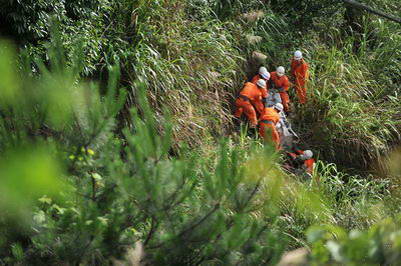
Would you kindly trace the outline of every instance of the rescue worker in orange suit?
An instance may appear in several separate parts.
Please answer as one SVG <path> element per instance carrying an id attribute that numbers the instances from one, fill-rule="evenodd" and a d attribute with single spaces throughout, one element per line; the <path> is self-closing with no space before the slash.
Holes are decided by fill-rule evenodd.
<path id="1" fill-rule="evenodd" d="M 267 82 L 269 79 L 270 81 L 270 74 L 265 67 L 260 67 L 258 73 L 259 74 L 257 74 L 252 78 L 251 82 L 255 84 L 256 84 L 256 83 L 259 79 L 263 79 Z"/>
<path id="2" fill-rule="evenodd" d="M 292 167 L 296 168 L 297 169 L 302 169 L 306 171 L 307 173 L 312 174 L 314 169 L 315 161 L 312 157 L 313 157 L 313 152 L 309 150 L 301 151 L 303 150 L 295 149 L 295 151 L 291 153 L 288 153 L 289 156 L 291 160 Z"/>
<path id="3" fill-rule="evenodd" d="M 287 76 L 285 75 L 285 71 L 284 67 L 280 66 L 279 66 L 276 71 L 271 73 L 271 81 L 273 86 L 279 91 L 282 102 L 283 108 L 284 106 L 284 110 L 287 114 L 290 110 L 289 109 L 289 103 L 290 101 L 288 93 L 287 93 L 289 89 L 290 85 L 290 83 Z"/>
<path id="4" fill-rule="evenodd" d="M 283 106 L 281 103 L 277 103 L 272 107 L 266 107 L 263 114 L 259 120 L 259 131 L 260 137 L 264 139 L 266 141 L 271 141 L 275 144 L 276 150 L 280 150 L 281 149 L 280 144 L 280 137 L 278 132 L 276 128 L 276 126 L 280 119 L 280 115 L 279 113 L 283 110 Z M 267 131 L 271 131 L 271 139 L 266 135 Z"/>
<path id="5" fill-rule="evenodd" d="M 236 107 L 236 111 L 234 115 L 236 118 L 240 118 L 244 112 L 251 124 L 251 127 L 255 128 L 257 125 L 257 112 L 262 115 L 264 107 L 263 101 L 264 102 L 267 96 L 266 81 L 262 79 L 257 81 L 257 85 L 250 82 L 247 82 L 241 91 L 240 94 L 235 103 Z"/>
<path id="6" fill-rule="evenodd" d="M 309 76 L 309 72 L 308 71 L 309 67 L 305 60 L 303 59 L 302 52 L 300 51 L 296 51 L 293 58 L 291 62 L 291 71 L 292 77 L 294 81 L 296 89 L 296 91 L 300 104 L 304 104 L 307 102 L 306 87 L 306 83 Z"/>

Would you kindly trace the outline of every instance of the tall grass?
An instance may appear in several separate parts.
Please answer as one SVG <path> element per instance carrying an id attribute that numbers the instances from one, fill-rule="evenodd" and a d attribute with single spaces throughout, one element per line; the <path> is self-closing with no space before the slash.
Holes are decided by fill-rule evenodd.
<path id="1" fill-rule="evenodd" d="M 29 185 L 30 177 L 40 178 L 41 174 L 69 176 L 72 200 L 57 202 L 51 190 L 37 190 L 48 196 L 27 198 L 34 213 L 29 212 L 27 233 L 1 216 L 1 253 L 0 263 L 54 263 L 89 264 L 112 263 L 112 257 L 120 258 L 135 243 L 148 254 L 143 260 L 150 264 L 261 264 L 276 263 L 284 248 L 311 247 L 316 261 L 329 261 L 330 253 L 339 262 L 349 262 L 348 257 L 337 259 L 336 247 L 341 244 L 346 248 L 361 247 L 353 243 L 361 235 L 349 234 L 335 226 L 363 230 L 373 225 L 361 242 L 368 243 L 394 240 L 392 227 L 384 234 L 376 234 L 377 222 L 399 211 L 397 207 L 387 208 L 392 196 L 388 179 L 376 180 L 370 175 L 350 175 L 340 171 L 345 168 L 358 168 L 359 172 L 370 169 L 374 161 L 389 150 L 391 142 L 397 142 L 401 116 L 397 84 L 400 75 L 398 51 L 392 48 L 400 43 L 398 29 L 376 20 L 367 23 L 365 36 L 347 35 L 339 29 L 324 33 L 305 32 L 302 40 L 286 16 L 277 15 L 260 1 L 183 1 L 141 1 L 116 1 L 107 18 L 110 24 L 103 34 L 113 33 L 114 40 L 108 48 L 113 51 L 101 58 L 106 62 L 121 62 L 123 83 L 129 92 L 126 109 L 137 106 L 124 117 L 128 124 L 118 138 L 114 131 L 114 119 L 125 98 L 117 95 L 119 67 L 110 67 L 109 85 L 102 94 L 95 84 L 79 82 L 79 70 L 66 67 L 64 58 L 50 70 L 43 64 L 37 63 L 42 76 L 36 80 L 27 79 L 11 105 L 14 113 L 3 103 L 0 127 L 0 149 L 5 150 L 34 141 L 39 141 L 50 148 L 44 162 L 38 162 L 36 157 L 42 155 L 27 149 L 32 156 L 19 155 L 22 163 L 13 157 L 0 163 L 1 177 L 1 190 L 7 192 L 15 180 Z M 241 128 L 235 137 L 226 137 L 231 117 L 230 104 L 244 79 L 242 67 L 246 56 L 257 48 L 268 55 L 267 64 L 271 70 L 278 65 L 288 65 L 293 50 L 301 47 L 312 67 L 311 100 L 305 108 L 299 108 L 295 119 L 298 132 L 317 153 L 317 157 L 340 165 L 319 162 L 311 180 L 284 174 L 280 167 L 281 160 L 275 150 L 248 136 L 246 128 Z M 3 96 L 18 83 L 10 70 L 1 82 Z M 44 166 L 53 164 L 49 154 L 58 159 L 65 169 L 59 171 Z M 330 230 L 311 230 L 306 240 L 305 230 L 315 224 L 327 224 Z M 243 37 L 248 34 L 262 36 L 262 43 L 250 44 Z M 258 19 L 248 22 L 240 14 L 257 10 Z M 52 57 L 63 54 L 58 47 L 48 53 Z M 0 68 L 9 70 L 8 60 L 1 60 Z M 371 31 L 376 22 L 382 32 Z M 9 209 L 12 201 L 8 201 L 0 208 Z M 215 143 L 222 135 L 225 139 L 219 146 Z M 17 182 L 9 191 L 19 190 Z M 24 197 L 24 190 L 17 195 Z"/>
<path id="2" fill-rule="evenodd" d="M 174 1 L 162 5 L 142 3 L 134 10 L 139 27 L 135 30 L 139 40 L 135 48 L 130 55 L 129 74 L 131 81 L 139 80 L 149 86 L 148 94 L 154 108 L 159 115 L 164 107 L 168 107 L 174 114 L 174 119 L 177 124 L 174 135 L 177 143 L 184 140 L 194 145 L 202 143 L 213 136 L 224 134 L 231 123 L 231 111 L 228 103 L 231 99 L 231 93 L 236 90 L 238 78 L 241 74 L 240 65 L 243 60 L 235 46 L 235 41 L 230 33 L 220 21 L 216 19 L 205 21 L 191 19 L 190 4 L 186 1 Z M 135 88 L 130 86 L 131 94 L 135 98 Z M 132 97 L 131 104 L 136 103 Z M 171 16 L 172 11 L 175 15 Z"/>
<path id="3" fill-rule="evenodd" d="M 304 112 L 299 114 L 295 120 L 300 130 L 309 141 L 312 146 L 321 151 L 320 157 L 328 161 L 335 162 L 342 167 L 359 169 L 359 171 L 371 171 L 380 163 L 379 158 L 389 152 L 393 144 L 399 142 L 401 125 L 400 114 L 399 87 L 395 84 L 399 82 L 400 68 L 396 67 L 401 63 L 396 47 L 401 45 L 398 31 L 378 20 L 366 21 L 365 32 L 362 36 L 350 35 L 343 36 L 342 32 L 337 29 L 325 34 L 331 41 L 324 43 L 315 35 L 311 34 L 310 39 L 304 43 L 312 68 L 311 72 L 310 93 L 312 99 Z M 382 25 L 373 31 L 369 28 L 373 25 Z"/>
<path id="4" fill-rule="evenodd" d="M 258 7 L 264 12 L 264 16 L 253 24 L 247 24 L 241 33 L 262 36 L 262 42 L 256 45 L 242 45 L 241 49 L 247 53 L 255 49 L 267 54 L 268 58 L 266 64 L 272 71 L 279 65 L 285 65 L 289 70 L 289 60 L 296 49 L 302 49 L 311 67 L 311 80 L 309 84 L 309 92 L 311 100 L 306 107 L 297 106 L 294 122 L 303 139 L 308 140 L 305 144 L 318 151 L 321 159 L 336 163 L 344 170 L 356 170 L 360 172 L 372 172 L 380 162 L 379 158 L 389 152 L 394 144 L 399 142 L 400 120 L 399 88 L 400 76 L 400 56 L 397 47 L 401 46 L 400 29 L 397 25 L 372 16 L 366 16 L 363 21 L 362 33 L 349 31 L 344 20 L 344 8 L 326 7 L 310 17 L 309 29 L 300 29 L 290 23 L 302 20 L 292 7 L 287 10 L 288 14 L 273 12 L 278 7 L 266 5 Z M 326 4 L 314 1 L 310 7 L 299 4 L 303 12 L 312 12 L 308 9 Z M 388 8 L 397 4 L 385 1 L 384 7 Z M 281 1 L 283 8 L 292 3 L 286 1 Z M 296 103 L 295 92 L 290 92 Z M 326 15 L 329 19 L 318 19 Z"/>
<path id="5" fill-rule="evenodd" d="M 385 218 L 392 213 L 391 208 L 385 208 L 385 204 L 391 199 L 390 184 L 390 180 L 370 180 L 365 177 L 359 176 L 353 176 L 345 173 L 338 170 L 335 164 L 329 164 L 319 161 L 316 166 L 315 172 L 313 178 L 307 181 L 293 176 L 289 177 L 287 184 L 287 190 L 283 190 L 284 196 L 280 202 L 280 219 L 278 224 L 280 228 L 284 228 L 285 234 L 291 239 L 289 242 L 290 247 L 295 248 L 307 245 L 305 237 L 306 230 L 311 226 L 317 224 L 325 224 L 334 226 L 338 226 L 349 229 L 358 229 L 362 230 L 370 227 Z"/>

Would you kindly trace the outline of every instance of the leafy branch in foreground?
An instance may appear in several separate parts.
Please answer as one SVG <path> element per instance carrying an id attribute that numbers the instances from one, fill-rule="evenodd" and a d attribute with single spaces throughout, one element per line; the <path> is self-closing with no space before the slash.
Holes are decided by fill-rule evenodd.
<path id="1" fill-rule="evenodd" d="M 10 223 L 16 223 L 25 229 L 12 233 L 8 230 L 2 231 L 1 256 L 2 263 L 53 264 L 68 262 L 74 264 L 108 263 L 113 258 L 119 259 L 138 241 L 142 243 L 146 254 L 145 261 L 162 264 L 171 263 L 197 264 L 214 261 L 227 262 L 272 262 L 278 259 L 283 248 L 276 232 L 269 228 L 264 220 L 253 217 L 254 213 L 262 208 L 269 214 L 268 206 L 274 203 L 261 193 L 262 181 L 271 174 L 268 169 L 274 166 L 273 158 L 263 157 L 259 159 L 270 163 L 261 165 L 258 173 L 243 174 L 247 166 L 239 159 L 246 154 L 227 143 L 222 143 L 216 161 L 212 164 L 189 150 L 181 150 L 182 156 L 171 157 L 172 133 L 172 124 L 156 119 L 148 104 L 145 86 L 135 84 L 138 108 L 132 110 L 132 127 L 124 129 L 124 138 L 116 138 L 113 133 L 116 113 L 122 108 L 123 95 L 116 95 L 119 69 L 111 66 L 109 87 L 103 95 L 94 83 L 83 83 L 72 67 L 63 66 L 60 58 L 63 52 L 50 53 L 54 57 L 50 69 L 36 61 L 42 75 L 31 79 L 32 73 L 18 73 L 26 77 L 19 82 L 12 65 L 3 63 L 14 60 L 7 56 L 0 59 L 10 76 L 4 87 L 15 85 L 8 94 L 2 93 L 1 144 L 2 153 L 24 148 L 27 156 L 39 156 L 42 160 L 49 156 L 60 165 L 60 169 L 51 172 L 49 180 L 61 178 L 64 182 L 57 186 L 49 181 L 40 187 L 30 187 L 35 193 L 30 197 L 18 194 L 19 200 L 29 206 L 16 215 L 2 217 L 0 223 L 7 229 Z M 32 171 L 19 172 L 16 168 L 27 167 L 36 161 L 28 160 L 16 163 L 23 156 L 16 156 L 7 167 L 0 163 L 2 174 L 16 176 L 7 183 L 2 183 L 6 189 L 15 186 L 22 173 L 33 183 L 39 182 L 38 176 L 44 175 L 46 169 L 32 167 Z M 13 206 L 6 201 L 1 207 L 4 212 L 8 213 Z M 41 144 L 44 148 L 44 154 L 37 154 L 33 147 Z M 273 240 L 278 243 L 272 247 L 268 242 Z M 54 189 L 45 189 L 48 185 Z M 269 217 L 276 217 L 273 212 Z"/>

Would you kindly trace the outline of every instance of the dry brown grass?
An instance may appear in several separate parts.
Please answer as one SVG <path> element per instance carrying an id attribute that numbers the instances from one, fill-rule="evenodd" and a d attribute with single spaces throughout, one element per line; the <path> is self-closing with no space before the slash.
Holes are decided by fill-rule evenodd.
<path id="1" fill-rule="evenodd" d="M 257 21 L 263 17 L 264 16 L 264 12 L 260 10 L 256 10 L 258 11 L 254 11 L 247 13 L 242 14 L 241 17 L 244 20 L 249 23 L 253 23 Z"/>

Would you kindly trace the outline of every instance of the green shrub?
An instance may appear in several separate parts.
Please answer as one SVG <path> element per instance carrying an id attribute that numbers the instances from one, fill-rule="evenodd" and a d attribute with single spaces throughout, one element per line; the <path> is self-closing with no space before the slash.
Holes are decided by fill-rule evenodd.
<path id="1" fill-rule="evenodd" d="M 143 247 L 148 262 L 154 264 L 177 264 L 212 263 L 221 264 L 266 262 L 271 263 L 278 260 L 285 243 L 258 215 L 275 220 L 274 202 L 269 194 L 261 193 L 266 185 L 268 190 L 280 189 L 279 182 L 267 183 L 279 175 L 272 171 L 274 159 L 261 151 L 243 162 L 244 153 L 230 143 L 222 143 L 213 163 L 192 152 L 181 151 L 185 156 L 170 157 L 172 145 L 172 126 L 169 122 L 161 123 L 156 119 L 147 101 L 144 86 L 137 84 L 137 102 L 139 109 L 132 109 L 132 127 L 124 129 L 124 138 L 118 138 L 113 134 L 116 114 L 122 107 L 124 95 L 117 96 L 118 67 L 110 67 L 110 85 L 105 94 L 100 94 L 99 89 L 94 83 L 84 83 L 78 78 L 75 65 L 63 67 L 62 48 L 55 46 L 50 70 L 37 61 L 43 75 L 33 79 L 28 77 L 30 73 L 19 73 L 25 77 L 18 85 L 13 64 L 16 60 L 5 57 L 7 64 L 0 64 L 10 76 L 3 88 L 16 84 L 9 93 L 2 93 L 1 118 L 2 154 L 24 148 L 24 152 L 2 160 L 0 178 L 6 201 L 1 202 L 2 213 L 10 213 L 13 208 L 19 210 L 14 216 L 2 216 L 1 247 L 1 263 L 50 264 L 68 263 L 75 264 L 106 264 L 121 257 L 136 244 Z M 64 179 L 63 185 L 52 181 L 56 177 Z M 259 162 L 257 169 L 249 167 L 252 162 Z M 43 153 L 38 152 L 38 144 L 46 148 Z M 24 92 L 32 93 L 31 97 L 24 97 Z M 159 126 L 163 126 L 163 134 L 158 133 Z M 21 201 L 21 205 L 14 205 L 14 201 Z M 60 169 L 50 167 L 60 164 Z M 3 46 L 2 51 L 10 51 Z"/>
<path id="2" fill-rule="evenodd" d="M 388 219 L 374 226 L 366 231 L 351 230 L 349 233 L 338 227 L 324 226 L 311 228 L 308 233 L 308 239 L 312 245 L 311 261 L 316 265 L 325 264 L 340 264 L 355 265 L 359 264 L 368 265 L 381 265 L 386 264 L 388 265 L 397 264 L 400 258 L 400 248 L 399 244 L 400 240 L 399 222 Z"/>
<path id="3" fill-rule="evenodd" d="M 22 51 L 16 56 L 8 43 L 0 43 L 0 153 L 0 213 L 0 264 L 90 264 L 133 263 L 162 264 L 245 265 L 276 264 L 284 250 L 300 247 L 312 248 L 311 263 L 391 263 L 399 259 L 397 222 L 379 222 L 386 217 L 397 217 L 399 196 L 394 190 L 395 179 L 376 180 L 366 173 L 380 156 L 387 153 L 399 139 L 399 84 L 400 79 L 399 26 L 368 16 L 358 17 L 363 23 L 360 31 L 349 30 L 343 9 L 322 1 L 270 1 L 270 5 L 262 1 L 142 1 L 71 1 L 67 3 L 35 1 L 5 1 L 1 7 L 1 28 L 9 33 L 18 29 L 13 36 Z M 255 49 L 269 55 L 266 63 L 271 71 L 278 65 L 288 66 L 292 51 L 300 47 L 311 64 L 311 102 L 304 108 L 298 108 L 295 126 L 320 159 L 337 164 L 319 162 L 311 181 L 284 175 L 277 164 L 281 162 L 272 149 L 247 136 L 246 129 L 231 137 L 231 103 L 244 80 L 243 61 Z M 398 1 L 381 1 L 382 8 L 388 11 L 395 8 Z M 262 36 L 261 43 L 249 44 L 244 35 Z M 248 22 L 243 13 L 257 18 Z M 360 175 L 349 175 L 356 169 Z M 93 83 L 88 76 L 99 80 Z"/>

